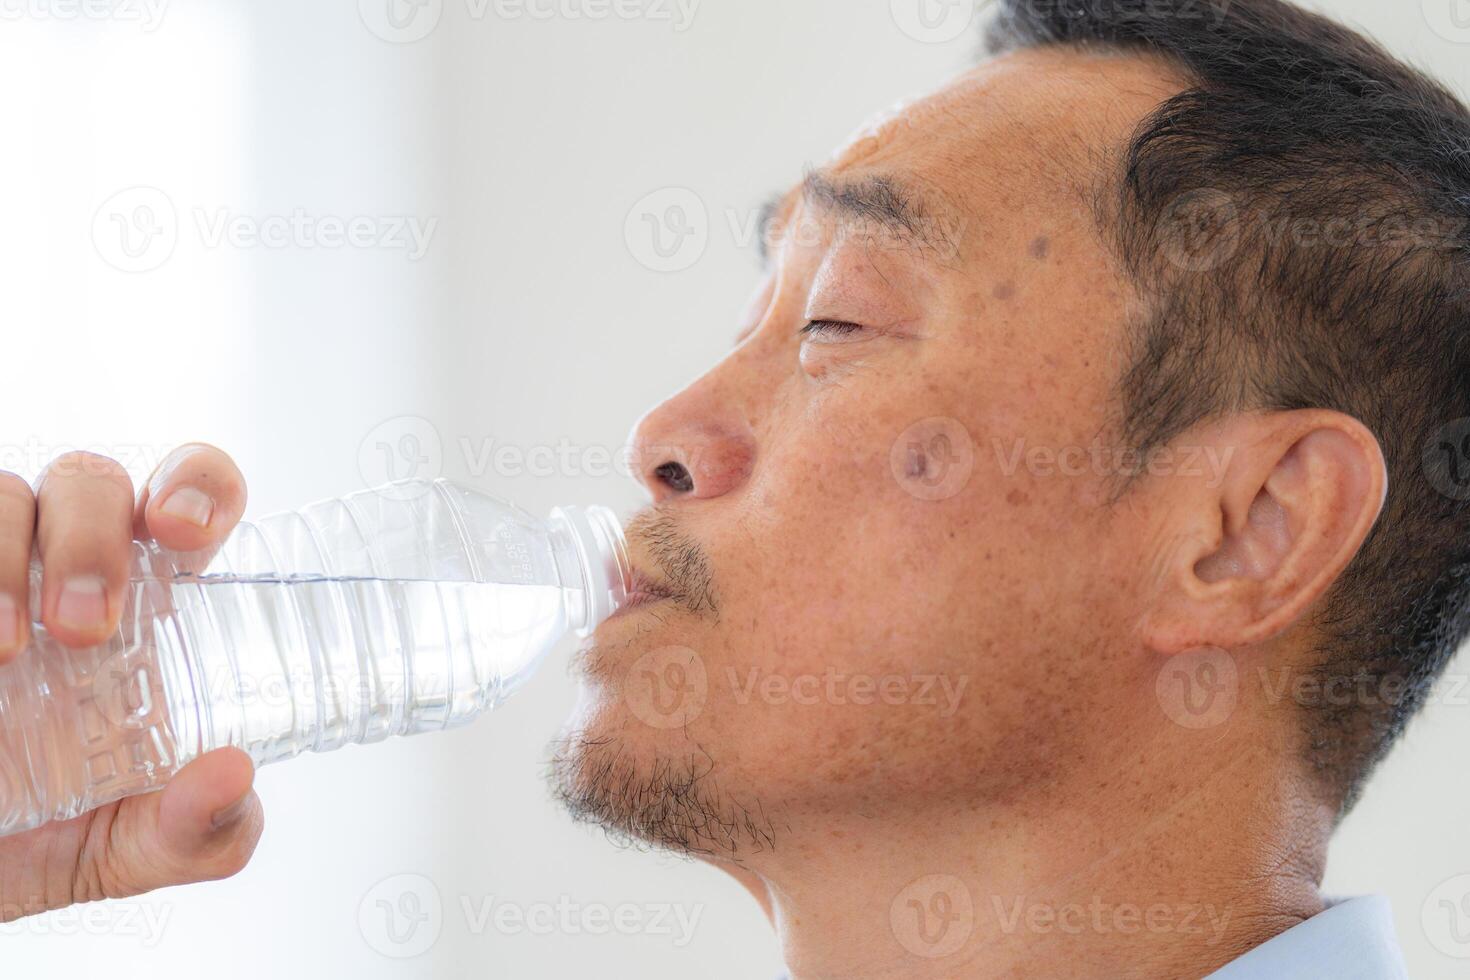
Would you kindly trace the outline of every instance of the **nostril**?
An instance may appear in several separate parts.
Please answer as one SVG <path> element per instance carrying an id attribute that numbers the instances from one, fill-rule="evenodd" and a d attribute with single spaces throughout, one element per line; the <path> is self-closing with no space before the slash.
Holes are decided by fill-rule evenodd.
<path id="1" fill-rule="evenodd" d="M 693 490 L 693 482 L 691 474 L 683 465 L 677 462 L 671 461 L 659 465 L 654 471 L 655 477 L 661 482 L 675 492 L 685 493 Z"/>

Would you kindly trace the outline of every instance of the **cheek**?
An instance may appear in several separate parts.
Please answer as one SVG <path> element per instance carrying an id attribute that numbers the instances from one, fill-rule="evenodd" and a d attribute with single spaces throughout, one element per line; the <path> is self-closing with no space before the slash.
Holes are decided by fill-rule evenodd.
<path id="1" fill-rule="evenodd" d="M 981 639 L 1012 650 L 1043 639 L 1059 592 L 1085 588 L 1076 554 L 1097 552 L 1095 501 L 1089 498 L 1091 481 L 1028 465 L 1027 456 L 1034 448 L 1082 438 L 1066 429 L 1086 425 L 1079 412 L 1061 409 L 1053 399 L 969 382 L 953 364 L 943 383 L 902 384 L 887 378 L 861 378 L 814 392 L 793 422 L 767 435 L 735 520 L 724 523 L 715 546 L 726 561 L 723 587 L 729 598 L 733 642 L 755 660 L 819 668 L 887 657 L 912 664 L 937 661 Z"/>
<path id="2" fill-rule="evenodd" d="M 1075 649 L 1086 625 L 1067 620 L 1070 596 L 1088 594 L 1080 553 L 1099 557 L 1097 527 L 1077 507 L 1074 484 L 1007 462 L 1008 440 L 1022 424 L 1038 427 L 1035 416 L 1010 418 L 978 397 L 968 406 L 940 391 L 858 391 L 855 386 L 812 398 L 799 419 L 764 439 L 750 482 L 722 505 L 691 511 L 690 527 L 712 554 L 721 602 L 719 623 L 674 617 L 650 636 L 634 636 L 625 661 L 674 643 L 698 652 L 703 687 L 699 713 L 677 727 L 644 729 L 630 721 L 639 711 L 607 707 L 606 726 L 661 752 L 708 751 L 719 760 L 731 787 L 755 785 L 787 798 L 875 792 L 969 792 L 987 757 L 1027 759 L 1016 778 L 1035 779 L 1058 747 L 1050 733 L 1065 728 L 1055 715 L 1092 686 L 1084 675 L 1092 659 Z M 956 487 L 943 485 L 935 461 L 961 452 L 953 429 L 913 427 L 925 418 L 954 419 L 970 441 L 967 477 Z M 908 466 L 908 441 L 916 442 L 921 460 Z M 994 772 L 1000 792 L 1010 772 Z M 900 773 L 883 760 L 906 759 Z"/>
<path id="3" fill-rule="evenodd" d="M 927 500 L 908 491 L 902 466 L 895 467 L 895 441 L 909 425 L 909 413 L 874 398 L 857 410 L 828 401 L 815 403 L 799 425 L 767 442 L 735 519 L 727 524 L 716 547 L 729 563 L 724 590 L 730 594 L 729 611 L 742 610 L 745 619 L 730 625 L 768 648 L 751 650 L 751 655 L 789 663 L 849 661 L 879 656 L 886 647 L 911 650 L 927 636 L 937 640 L 936 620 L 954 582 L 953 557 L 982 530 L 984 519 L 971 502 Z"/>

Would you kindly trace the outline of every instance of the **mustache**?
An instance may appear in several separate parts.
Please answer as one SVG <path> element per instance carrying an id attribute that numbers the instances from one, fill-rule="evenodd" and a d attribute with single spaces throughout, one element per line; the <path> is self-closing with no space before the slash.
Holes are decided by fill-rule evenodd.
<path id="1" fill-rule="evenodd" d="M 659 587 L 673 593 L 670 597 L 693 613 L 718 616 L 719 606 L 713 583 L 712 566 L 704 549 L 696 539 L 682 530 L 673 516 L 655 507 L 641 512 L 629 521 L 625 532 L 629 540 L 638 542 L 644 563 L 660 575 Z"/>

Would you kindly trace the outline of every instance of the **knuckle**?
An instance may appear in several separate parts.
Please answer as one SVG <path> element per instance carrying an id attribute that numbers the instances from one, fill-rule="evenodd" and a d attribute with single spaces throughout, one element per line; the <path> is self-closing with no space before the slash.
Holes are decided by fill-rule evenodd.
<path id="1" fill-rule="evenodd" d="M 52 526 L 49 532 L 43 527 L 40 539 L 43 565 L 49 569 L 91 570 L 109 576 L 126 565 L 131 556 L 131 541 L 124 532 L 116 535 L 99 535 L 96 529 L 67 526 Z"/>
<path id="2" fill-rule="evenodd" d="M 118 461 L 97 453 L 84 450 L 74 450 L 58 456 L 47 466 L 42 478 L 42 484 L 54 478 L 88 478 L 100 480 L 114 485 L 131 497 L 132 491 L 131 479 L 126 470 Z"/>
<path id="3" fill-rule="evenodd" d="M 218 879 L 231 877 L 243 871 L 253 856 L 264 830 L 264 816 L 262 807 L 257 803 L 253 807 L 251 812 L 232 836 L 227 846 L 217 855 L 211 870 L 211 877 Z"/>
<path id="4" fill-rule="evenodd" d="M 216 880 L 226 879 L 235 876 L 244 870 L 253 854 L 253 843 L 250 847 L 236 846 L 229 849 L 222 855 L 211 872 L 210 877 Z"/>
<path id="5" fill-rule="evenodd" d="M 107 807 L 86 815 L 82 838 L 84 844 L 76 848 L 66 883 L 67 891 L 59 904 L 63 905 L 100 900 L 109 897 L 119 897 L 126 889 L 115 865 L 113 849 L 107 845 L 112 831 L 116 807 Z"/>
<path id="6" fill-rule="evenodd" d="M 7 516 L 23 516 L 34 513 L 35 498 L 31 486 L 21 477 L 13 472 L 0 470 L 0 514 Z"/>
<path id="7" fill-rule="evenodd" d="M 256 841 L 241 831 L 240 834 L 207 855 L 196 860 L 187 872 L 191 881 L 215 881 L 230 878 L 242 872 L 247 866 L 253 854 Z"/>

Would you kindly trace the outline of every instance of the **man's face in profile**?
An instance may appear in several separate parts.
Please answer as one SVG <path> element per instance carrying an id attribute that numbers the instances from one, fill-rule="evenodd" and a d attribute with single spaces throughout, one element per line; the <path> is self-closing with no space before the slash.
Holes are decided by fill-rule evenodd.
<path id="1" fill-rule="evenodd" d="M 641 602 L 603 625 L 582 655 L 583 695 L 556 766 L 563 794 L 590 818 L 658 844 L 742 859 L 799 827 L 840 827 L 839 815 L 872 810 L 921 816 L 932 807 L 1044 804 L 1047 794 L 1084 793 L 1115 754 L 1131 751 L 1127 729 L 1167 724 L 1154 697 L 1155 661 L 1134 656 L 1148 570 L 1167 548 L 1149 517 L 1177 481 L 1150 476 L 1124 507 L 1112 502 L 1119 474 L 1109 444 L 1130 294 L 1100 241 L 1090 195 L 1102 155 L 1179 85 L 1147 60 L 1051 50 L 1007 55 L 878 121 L 782 198 L 772 216 L 768 267 L 728 356 L 705 375 L 649 413 L 636 429 L 638 464 L 656 505 L 629 528 L 634 561 L 651 581 Z M 1210 479 L 1207 465 L 1183 478 Z"/>

